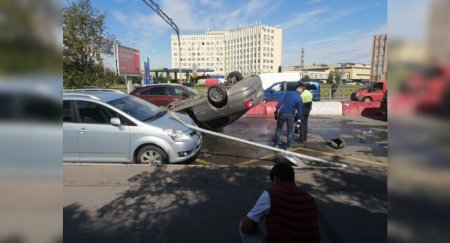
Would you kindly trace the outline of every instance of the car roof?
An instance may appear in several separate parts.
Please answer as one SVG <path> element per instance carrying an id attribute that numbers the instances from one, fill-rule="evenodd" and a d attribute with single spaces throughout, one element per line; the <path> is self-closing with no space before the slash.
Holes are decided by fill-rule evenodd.
<path id="1" fill-rule="evenodd" d="M 100 100 L 104 102 L 107 102 L 125 97 L 130 95 L 124 93 L 120 93 L 105 91 L 81 91 L 77 92 L 69 93 L 64 93 L 63 96 L 64 98 L 77 97 L 77 98 L 94 99 Z"/>
<path id="2" fill-rule="evenodd" d="M 152 84 L 144 86 L 139 87 L 142 88 L 149 87 L 158 86 L 183 86 L 177 83 L 159 83 L 157 84 Z"/>

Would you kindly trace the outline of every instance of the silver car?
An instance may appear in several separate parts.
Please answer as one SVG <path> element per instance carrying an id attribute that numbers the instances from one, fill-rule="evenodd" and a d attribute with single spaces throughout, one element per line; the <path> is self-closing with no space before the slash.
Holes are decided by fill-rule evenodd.
<path id="1" fill-rule="evenodd" d="M 171 103 L 168 107 L 171 111 L 182 112 L 188 115 L 200 126 L 209 129 L 218 130 L 232 123 L 246 113 L 250 109 L 256 106 L 263 100 L 264 94 L 260 77 L 256 76 L 248 77 L 244 79 L 240 73 L 236 72 L 232 72 L 227 76 L 227 81 L 224 85 L 220 84 L 212 86 L 208 89 L 207 93 L 194 96 Z"/>
<path id="2" fill-rule="evenodd" d="M 194 159 L 200 149 L 202 142 L 201 133 L 192 130 L 183 125 L 174 118 L 174 113 L 164 110 L 138 98 L 123 93 L 104 90 L 98 91 L 94 90 L 63 93 L 63 130 L 64 134 L 63 143 L 63 161 L 78 162 L 130 162 L 155 164 L 176 163 Z M 195 125 L 191 118 L 182 114 L 175 114 L 186 124 Z"/>

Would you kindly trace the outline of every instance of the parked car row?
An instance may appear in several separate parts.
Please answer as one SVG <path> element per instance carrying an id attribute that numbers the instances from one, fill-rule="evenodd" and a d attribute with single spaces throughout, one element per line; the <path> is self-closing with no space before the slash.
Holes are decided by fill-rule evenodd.
<path id="1" fill-rule="evenodd" d="M 115 90 L 99 89 L 93 88 L 67 91 L 63 95 L 63 129 L 64 135 L 63 162 L 110 162 L 158 164 L 175 163 L 183 162 L 195 159 L 202 145 L 202 137 L 201 133 L 188 128 L 178 121 L 177 116 L 186 124 L 197 125 L 211 129 L 217 129 L 227 125 L 239 118 L 249 109 L 257 105 L 264 97 L 260 77 L 252 77 L 244 79 L 239 75 L 230 75 L 224 85 L 220 84 L 211 86 L 206 94 L 199 94 L 195 91 L 187 87 L 174 84 L 151 85 L 146 87 L 137 88 L 129 95 Z M 157 105 L 168 106 L 159 108 Z"/>

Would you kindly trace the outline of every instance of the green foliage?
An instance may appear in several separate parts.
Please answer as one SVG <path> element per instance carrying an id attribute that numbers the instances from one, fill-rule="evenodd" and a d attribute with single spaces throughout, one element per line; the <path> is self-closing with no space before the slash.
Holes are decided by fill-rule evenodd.
<path id="1" fill-rule="evenodd" d="M 57 24 L 58 10 L 51 1 L 47 0 L 41 1 L 23 0 L 21 1 L 0 1 L 0 75 L 9 75 L 33 73 L 33 74 L 40 73 L 48 74 L 50 72 L 60 74 L 61 70 L 61 52 L 58 47 L 60 43 L 53 37 L 56 29 L 51 27 Z"/>
<path id="2" fill-rule="evenodd" d="M 306 75 L 302 77 L 301 80 L 302 81 L 309 81 L 310 79 L 309 75 Z"/>
<path id="3" fill-rule="evenodd" d="M 71 3 L 63 9 L 63 24 L 64 28 L 63 39 L 63 72 L 64 86 L 68 88 L 74 88 L 91 85 L 103 86 L 111 81 L 107 79 L 116 79 L 116 76 L 103 67 L 103 61 L 100 54 L 113 54 L 113 47 L 115 43 L 115 38 L 106 33 L 104 25 L 105 15 L 91 5 L 90 0 L 81 0 Z"/>
<path id="4" fill-rule="evenodd" d="M 137 76 L 131 76 L 126 78 L 128 78 L 128 80 L 129 80 L 134 84 L 141 84 L 142 80 L 142 78 Z"/>
<path id="5" fill-rule="evenodd" d="M 165 83 L 166 82 L 166 78 L 162 76 L 159 76 L 156 78 L 157 77 L 153 78 L 153 82 L 156 83 Z"/>
<path id="6" fill-rule="evenodd" d="M 335 77 L 334 78 L 336 83 L 339 84 L 341 81 L 341 73 L 337 71 L 336 73 L 335 71 Z"/>
<path id="7" fill-rule="evenodd" d="M 332 84 L 333 83 L 334 75 L 334 71 L 332 70 L 330 70 L 327 80 L 328 85 L 329 84 Z"/>

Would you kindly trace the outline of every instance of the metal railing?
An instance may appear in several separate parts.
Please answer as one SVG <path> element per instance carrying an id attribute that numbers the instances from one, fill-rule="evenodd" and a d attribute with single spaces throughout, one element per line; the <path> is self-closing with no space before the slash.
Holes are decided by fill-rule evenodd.
<path id="1" fill-rule="evenodd" d="M 350 100 L 351 94 L 353 92 L 358 88 L 356 87 L 338 87 L 334 94 L 332 92 L 331 86 L 330 88 L 321 88 L 321 101 L 334 100 Z"/>

